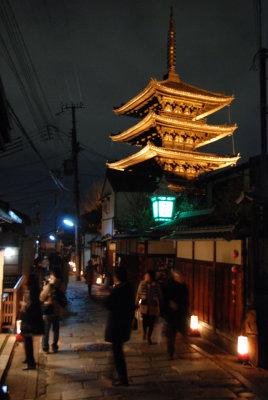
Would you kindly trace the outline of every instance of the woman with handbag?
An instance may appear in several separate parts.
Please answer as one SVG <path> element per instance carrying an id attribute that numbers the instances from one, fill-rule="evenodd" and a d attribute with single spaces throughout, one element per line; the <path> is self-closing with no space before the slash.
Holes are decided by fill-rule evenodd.
<path id="1" fill-rule="evenodd" d="M 149 344 L 153 344 L 151 338 L 152 335 L 156 317 L 160 314 L 160 305 L 161 295 L 160 288 L 158 284 L 155 280 L 155 274 L 153 270 L 148 270 L 144 276 L 144 280 L 140 282 L 137 292 L 136 299 L 136 305 L 140 307 L 140 311 L 142 315 L 143 335 L 143 340 L 147 339 Z M 148 335 L 146 334 L 148 329 Z"/>

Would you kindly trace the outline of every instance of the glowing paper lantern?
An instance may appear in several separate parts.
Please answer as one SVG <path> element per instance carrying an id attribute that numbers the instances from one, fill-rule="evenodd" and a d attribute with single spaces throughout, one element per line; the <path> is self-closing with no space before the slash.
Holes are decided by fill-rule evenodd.
<path id="1" fill-rule="evenodd" d="M 103 284 L 102 283 L 102 278 L 100 277 L 99 276 L 96 280 L 96 284 L 99 285 Z"/>
<path id="2" fill-rule="evenodd" d="M 242 335 L 238 336 L 238 343 L 237 348 L 238 358 L 239 360 L 244 362 L 248 360 L 248 338 L 245 336 Z"/>
<path id="3" fill-rule="evenodd" d="M 192 315 L 190 321 L 190 333 L 193 335 L 199 335 L 199 331 L 198 316 L 194 315 Z"/>

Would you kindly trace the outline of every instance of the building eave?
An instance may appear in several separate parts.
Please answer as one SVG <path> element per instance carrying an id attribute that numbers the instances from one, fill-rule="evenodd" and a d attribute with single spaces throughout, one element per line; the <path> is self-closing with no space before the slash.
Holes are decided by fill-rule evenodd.
<path id="1" fill-rule="evenodd" d="M 202 163 L 208 162 L 216 164 L 218 167 L 213 169 L 222 168 L 228 166 L 235 165 L 239 159 L 241 155 L 233 156 L 234 157 L 226 156 L 219 156 L 212 154 L 189 151 L 179 150 L 173 150 L 157 147 L 149 143 L 137 153 L 126 158 L 113 163 L 107 163 L 107 167 L 114 169 L 123 170 L 137 164 L 159 156 L 164 158 L 177 160 L 182 161 L 204 162 Z"/>
<path id="2" fill-rule="evenodd" d="M 141 108 L 143 103 L 149 101 L 150 99 L 159 95 L 165 95 L 177 98 L 184 98 L 188 100 L 198 101 L 204 103 L 210 104 L 210 109 L 202 113 L 195 117 L 195 120 L 201 119 L 210 114 L 230 104 L 234 99 L 234 95 L 228 96 L 207 91 L 193 86 L 180 81 L 179 80 L 176 87 L 169 87 L 166 85 L 170 82 L 175 83 L 169 80 L 161 81 L 152 78 L 145 89 L 136 96 L 118 108 L 114 109 L 115 114 L 122 115 L 137 109 Z"/>
<path id="3" fill-rule="evenodd" d="M 203 123 L 195 121 L 189 121 L 178 118 L 165 116 L 166 115 L 159 115 L 151 111 L 143 120 L 138 123 L 127 130 L 119 134 L 110 136 L 113 141 L 124 142 L 128 142 L 140 136 L 141 134 L 158 125 L 162 125 L 169 126 L 176 129 L 188 129 L 196 133 L 204 134 L 208 134 L 211 136 L 195 146 L 200 147 L 221 139 L 232 134 L 237 128 L 236 124 L 228 126 L 229 125 L 210 125 Z"/>
<path id="4" fill-rule="evenodd" d="M 183 240 L 197 239 L 195 240 L 209 239 L 224 240 L 231 239 L 231 237 L 237 236 L 236 229 L 236 225 L 228 225 L 224 226 L 213 226 L 195 227 L 183 229 L 176 231 L 164 236 L 161 236 L 161 240 Z"/>

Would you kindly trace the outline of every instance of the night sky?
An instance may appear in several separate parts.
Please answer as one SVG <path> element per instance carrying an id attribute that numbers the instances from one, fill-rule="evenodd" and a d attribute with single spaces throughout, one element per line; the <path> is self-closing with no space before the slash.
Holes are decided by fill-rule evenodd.
<path id="1" fill-rule="evenodd" d="M 228 112 L 227 107 L 207 119 L 209 124 L 238 123 L 238 128 L 234 136 L 235 152 L 242 155 L 241 163 L 260 153 L 260 128 L 259 81 L 258 60 L 254 63 L 254 57 L 259 49 L 256 0 L 191 0 L 187 1 L 147 0 L 134 1 L 126 0 L 101 1 L 85 0 L 10 0 L 17 24 L 17 29 L 12 16 L 8 34 L 4 21 L 10 13 L 7 0 L 0 0 L 1 21 L 0 26 L 1 76 L 8 100 L 33 142 L 51 170 L 62 172 L 63 161 L 71 156 L 71 133 L 72 123 L 70 110 L 59 114 L 62 104 L 83 103 L 84 107 L 77 109 L 77 133 L 81 148 L 79 155 L 80 188 L 82 209 L 94 183 L 103 183 L 106 167 L 105 162 L 122 158 L 138 150 L 130 146 L 111 142 L 109 135 L 123 130 L 138 122 L 132 118 L 115 116 L 113 107 L 118 106 L 132 98 L 147 86 L 151 77 L 161 80 L 166 73 L 167 36 L 169 25 L 170 5 L 174 5 L 177 51 L 176 71 L 184 82 L 211 91 L 236 96 Z M 11 134 L 14 143 L 7 146 L 7 151 L 0 153 L 0 199 L 10 202 L 10 206 L 24 212 L 34 219 L 36 211 L 36 203 L 40 202 L 41 220 L 40 233 L 55 229 L 54 200 L 57 192 L 60 205 L 58 219 L 71 209 L 74 199 L 69 191 L 59 191 L 50 177 L 49 173 L 17 127 L 13 123 Z M 233 154 L 232 138 L 227 138 L 212 145 L 199 149 L 210 153 Z M 267 47 L 268 2 L 262 1 L 263 47 Z M 20 62 L 26 59 L 21 44 L 22 36 L 33 65 L 24 74 Z M 62 180 L 67 188 L 72 189 L 72 178 L 63 176 Z M 57 128 L 47 131 L 44 125 L 52 125 Z M 7 51 L 14 63 L 12 67 Z M 34 100 L 38 96 L 38 107 Z M 21 91 L 21 81 L 25 91 Z"/>

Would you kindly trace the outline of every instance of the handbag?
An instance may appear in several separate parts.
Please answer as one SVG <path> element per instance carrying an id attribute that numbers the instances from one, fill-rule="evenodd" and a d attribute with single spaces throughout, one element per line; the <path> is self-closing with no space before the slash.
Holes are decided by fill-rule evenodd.
<path id="1" fill-rule="evenodd" d="M 42 314 L 44 315 L 48 315 L 53 314 L 54 309 L 53 304 L 44 304 L 44 302 L 41 306 Z"/>

